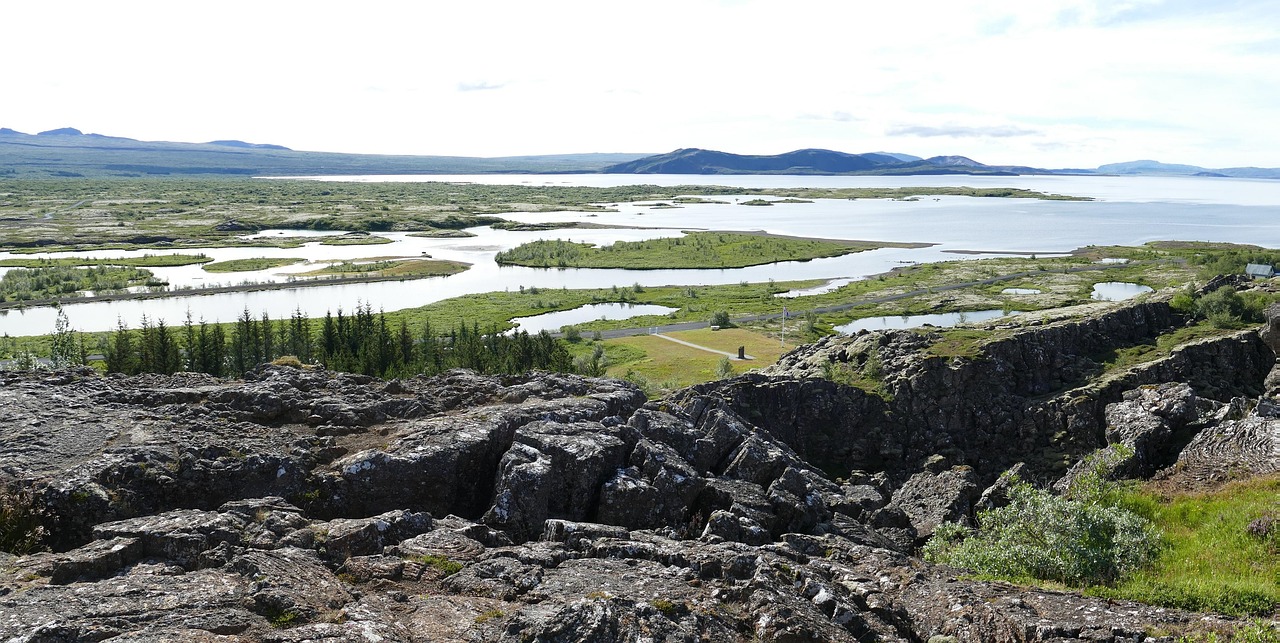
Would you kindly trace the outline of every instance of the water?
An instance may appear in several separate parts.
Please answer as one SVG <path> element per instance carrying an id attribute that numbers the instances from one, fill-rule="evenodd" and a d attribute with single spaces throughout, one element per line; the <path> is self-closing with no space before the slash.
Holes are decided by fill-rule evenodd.
<path id="1" fill-rule="evenodd" d="M 1134 283 L 1122 282 L 1101 282 L 1094 284 L 1091 299 L 1102 301 L 1123 301 L 1145 293 L 1153 292 L 1152 288 Z"/>
<path id="2" fill-rule="evenodd" d="M 1154 177 L 862 177 L 598 175 L 487 175 L 469 176 L 392 177 L 396 180 L 450 180 L 491 184 L 612 185 L 643 183 L 663 185 L 714 184 L 756 188 L 788 186 L 861 187 L 966 185 L 976 187 L 1017 187 L 1100 198 L 1091 202 L 926 196 L 916 201 L 819 199 L 814 202 L 753 208 L 733 204 L 755 196 L 715 196 L 727 204 L 690 204 L 674 209 L 656 209 L 650 205 L 618 204 L 614 213 L 508 213 L 504 218 L 529 223 L 580 221 L 655 229 L 577 229 L 525 232 L 472 228 L 473 238 L 421 238 L 402 233 L 381 233 L 394 243 L 368 246 L 323 246 L 318 237 L 336 232 L 264 231 L 255 236 L 314 236 L 318 240 L 292 249 L 250 248 L 84 252 L 78 256 L 109 257 L 133 254 L 203 253 L 218 261 L 257 257 L 301 257 L 313 262 L 423 256 L 471 263 L 464 273 L 440 278 L 131 301 L 64 304 L 72 326 L 83 331 L 114 329 L 118 317 L 135 328 L 142 314 L 177 324 L 187 315 L 212 322 L 233 320 L 245 309 L 279 318 L 299 310 L 313 317 L 363 303 L 385 311 L 416 307 L 460 295 L 535 286 L 541 288 L 606 288 L 614 286 L 704 285 L 796 280 L 856 280 L 915 263 L 997 256 L 1062 253 L 1085 245 L 1139 245 L 1148 241 L 1169 239 L 1236 242 L 1280 248 L 1280 181 Z M 927 248 L 890 248 L 806 262 L 787 262 L 739 269 L 646 271 L 504 267 L 492 261 L 495 253 L 535 239 L 554 238 L 595 243 L 677 236 L 691 229 L 752 230 L 803 237 L 934 243 Z M 198 266 L 150 269 L 176 288 L 239 284 L 243 282 L 288 282 L 319 265 L 297 264 L 263 271 L 235 273 L 206 273 Z M 22 335 L 50 333 L 57 313 L 51 307 L 0 312 L 0 333 Z M 987 255 L 954 254 L 959 250 L 991 252 Z M 354 181 L 379 180 L 375 177 L 342 177 Z"/>
<path id="3" fill-rule="evenodd" d="M 951 327 L 959 324 L 976 323 L 1011 315 L 1018 314 L 1016 310 L 1008 313 L 1001 310 L 984 310 L 980 311 L 961 312 L 899 316 L 872 317 L 856 320 L 848 324 L 833 327 L 836 331 L 845 334 L 854 334 L 862 330 L 908 329 L 928 325 L 938 327 Z"/>
<path id="4" fill-rule="evenodd" d="M 570 310 L 547 313 L 535 316 L 514 318 L 510 321 L 516 324 L 519 330 L 523 330 L 533 334 L 541 331 L 558 332 L 563 326 L 579 324 L 602 319 L 612 320 L 654 315 L 664 315 L 679 309 L 657 305 L 645 304 L 602 303 L 586 305 Z"/>
<path id="5" fill-rule="evenodd" d="M 1042 294 L 1042 291 L 1038 289 L 1024 288 L 1006 288 L 1001 291 L 1001 294 L 1020 295 L 1029 295 Z"/>
<path id="6" fill-rule="evenodd" d="M 809 288 L 795 289 L 780 293 L 777 293 L 773 296 L 781 298 L 794 298 L 832 292 L 857 280 L 850 278 L 839 278 L 829 280 L 821 285 Z"/>

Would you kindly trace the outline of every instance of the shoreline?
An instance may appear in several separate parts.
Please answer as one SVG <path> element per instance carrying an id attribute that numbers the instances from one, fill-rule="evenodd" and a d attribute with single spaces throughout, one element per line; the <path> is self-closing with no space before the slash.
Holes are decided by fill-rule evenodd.
<path id="1" fill-rule="evenodd" d="M 178 290 L 168 290 L 157 292 L 122 293 L 65 299 L 50 299 L 4 302 L 0 302 L 0 311 L 18 310 L 28 308 L 57 307 L 82 303 L 94 303 L 115 301 L 138 300 L 213 295 L 240 292 L 249 292 L 346 285 L 392 281 L 405 281 L 450 276 L 457 273 L 436 275 L 405 275 L 373 276 L 346 278 L 318 278 L 287 282 L 279 282 Z"/>

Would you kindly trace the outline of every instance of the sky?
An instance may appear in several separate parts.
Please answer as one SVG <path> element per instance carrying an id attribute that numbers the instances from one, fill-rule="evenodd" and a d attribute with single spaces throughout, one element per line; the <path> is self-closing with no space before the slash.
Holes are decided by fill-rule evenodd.
<path id="1" fill-rule="evenodd" d="M 419 1 L 165 0 L 42 0 L 6 2 L 0 50 L 0 126 L 30 133 L 64 127 L 133 139 L 197 142 L 232 138 L 302 150 L 386 154 L 486 156 L 596 152 L 659 153 L 690 146 L 747 154 L 773 154 L 804 148 L 968 156 L 984 163 L 1060 168 L 1142 159 L 1216 167 L 1280 165 L 1280 0 L 921 0 L 876 3 L 870 0 Z"/>

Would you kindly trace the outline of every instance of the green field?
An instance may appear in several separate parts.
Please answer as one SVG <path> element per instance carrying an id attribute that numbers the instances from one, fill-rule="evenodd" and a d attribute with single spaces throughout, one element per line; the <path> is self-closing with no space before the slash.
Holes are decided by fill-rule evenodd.
<path id="1" fill-rule="evenodd" d="M 1114 587 L 1094 589 L 1091 593 L 1196 611 L 1212 611 L 1234 614 L 1274 615 L 1280 608 L 1280 475 L 1233 483 L 1208 493 L 1179 493 L 1168 497 L 1158 491 L 1137 491 L 1128 498 L 1128 507 L 1153 521 L 1164 534 L 1166 545 L 1152 569 L 1141 572 Z M 1274 522 L 1267 533 L 1251 531 L 1250 524 L 1269 518 Z"/>
<path id="2" fill-rule="evenodd" d="M 694 348 L 651 335 L 639 335 L 602 341 L 609 361 L 606 375 L 633 380 L 653 396 L 675 389 L 720 378 L 719 369 L 723 356 Z M 743 361 L 730 360 L 731 374 L 739 374 L 773 364 L 785 352 L 795 347 L 794 343 L 788 342 L 784 345 L 777 339 L 761 333 L 739 328 L 724 329 L 713 331 L 706 329 L 666 333 L 668 336 L 720 351 L 736 354 L 739 346 L 745 347 L 745 352 L 755 359 Z"/>
<path id="3" fill-rule="evenodd" d="M 386 259 L 356 262 L 348 261 L 332 263 L 322 268 L 298 274 L 302 276 L 344 276 L 415 277 L 442 276 L 455 274 L 466 270 L 470 265 L 461 262 L 412 258 L 410 259 Z"/>
<path id="4" fill-rule="evenodd" d="M 738 268 L 784 261 L 807 261 L 815 258 L 836 256 L 884 247 L 903 247 L 907 244 L 817 240 L 754 234 L 719 232 L 688 232 L 686 236 L 630 242 L 620 241 L 603 247 L 560 240 L 537 240 L 497 254 L 495 260 L 500 264 L 534 267 L 613 268 L 634 269 L 689 269 Z"/>
<path id="5" fill-rule="evenodd" d="M 306 261 L 304 258 L 246 258 L 210 263 L 203 266 L 203 270 L 208 272 L 219 273 L 257 271 L 289 265 Z"/>
<path id="6" fill-rule="evenodd" d="M 145 255 L 137 257 L 122 257 L 97 259 L 73 257 L 45 258 L 34 258 L 30 259 L 18 258 L 0 259 L 0 267 L 20 267 L 25 268 L 115 266 L 146 267 L 174 267 L 211 262 L 213 259 L 203 254 L 195 255 L 174 254 L 172 255 Z"/>

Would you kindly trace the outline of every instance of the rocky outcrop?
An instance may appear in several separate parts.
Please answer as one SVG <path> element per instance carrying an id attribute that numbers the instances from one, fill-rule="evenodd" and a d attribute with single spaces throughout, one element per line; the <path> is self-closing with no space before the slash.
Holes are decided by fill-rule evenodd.
<path id="1" fill-rule="evenodd" d="M 1078 328 L 1039 326 L 985 346 L 979 360 L 928 357 L 929 335 L 896 332 L 823 342 L 790 355 L 778 371 L 699 386 L 651 403 L 626 382 L 553 374 L 490 378 L 465 371 L 389 382 L 320 370 L 263 365 L 238 382 L 193 375 L 100 377 L 81 370 L 50 374 L 0 374 L 0 482 L 25 488 L 36 498 L 51 551 L 0 558 L 0 640 L 416 641 L 813 640 L 1141 640 L 1149 631 L 1222 621 L 1216 617 L 970 580 L 911 556 L 942 521 L 970 522 L 978 509 L 1002 504 L 1010 467 L 1031 477 L 1052 470 L 1045 461 L 1117 443 L 1135 453 L 1126 471 L 1207 467 L 1214 458 L 1275 464 L 1276 407 L 1217 398 L 1256 388 L 1275 359 L 1260 338 L 1244 333 L 1185 348 L 1158 363 L 1102 376 L 1090 352 L 1108 347 L 1100 332 L 1135 341 L 1173 321 L 1166 309 L 1145 305 Z M 823 360 L 881 368 L 886 389 L 872 392 L 802 375 Z M 1140 387 L 1178 373 L 1176 385 Z M 1018 368 L 1057 370 L 1024 378 Z M 1209 393 L 1196 378 L 1217 378 Z"/>
<path id="2" fill-rule="evenodd" d="M 1121 401 L 1126 390 L 1169 382 L 1187 383 L 1199 398 L 1226 402 L 1237 396 L 1259 396 L 1276 356 L 1253 329 L 1179 346 L 1169 356 L 1124 370 L 1108 371 L 1105 362 L 1118 349 L 1149 342 L 1182 322 L 1165 302 L 1154 301 L 1113 308 L 1096 315 L 991 332 L 974 357 L 940 357 L 929 354 L 928 347 L 942 338 L 934 332 L 896 331 L 827 338 L 792 352 L 762 374 L 698 386 L 685 393 L 720 397 L 739 413 L 781 437 L 803 457 L 838 477 L 851 470 L 887 471 L 898 485 L 920 470 L 934 454 L 974 468 L 982 485 L 991 484 L 999 474 L 1017 463 L 1026 463 L 1026 475 L 1038 479 L 1061 476 L 1074 461 L 1106 444 L 1106 405 Z M 860 369 L 871 360 L 877 363 L 883 392 L 882 396 L 817 378 L 840 368 Z"/>

